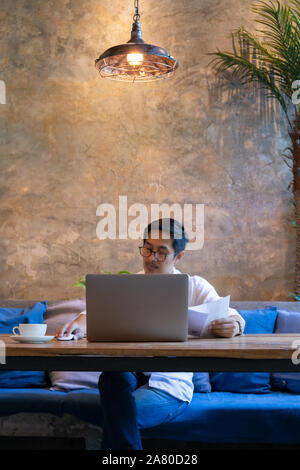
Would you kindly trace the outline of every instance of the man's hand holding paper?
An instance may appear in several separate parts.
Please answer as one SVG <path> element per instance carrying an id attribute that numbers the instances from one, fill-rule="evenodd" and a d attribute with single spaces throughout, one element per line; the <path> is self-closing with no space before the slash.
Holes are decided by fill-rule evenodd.
<path id="1" fill-rule="evenodd" d="M 240 333 L 240 329 L 239 325 L 235 319 L 235 318 L 228 316 L 227 318 L 213 321 L 208 326 L 208 332 L 213 334 L 211 335 L 215 336 L 224 337 L 232 337 Z"/>
<path id="2" fill-rule="evenodd" d="M 229 316 L 229 310 L 230 296 L 228 296 L 214 301 L 188 308 L 188 329 L 190 335 L 204 338 L 217 336 L 224 337 L 232 337 L 239 333 L 239 325 L 234 317 Z"/>

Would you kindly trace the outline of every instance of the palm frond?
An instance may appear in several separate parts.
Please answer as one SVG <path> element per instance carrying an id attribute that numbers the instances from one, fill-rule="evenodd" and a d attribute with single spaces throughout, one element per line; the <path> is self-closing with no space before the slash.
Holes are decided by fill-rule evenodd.
<path id="1" fill-rule="evenodd" d="M 288 81 L 290 86 L 297 77 L 299 73 L 299 64 L 300 42 L 299 27 L 294 19 L 298 17 L 297 11 L 294 12 L 290 5 L 282 6 L 278 0 L 274 4 L 271 0 L 270 5 L 262 0 L 253 6 L 253 11 L 259 15 L 255 21 L 265 27 L 263 31 L 257 30 L 264 34 L 264 41 L 272 50 L 272 54 L 275 58 L 277 56 L 285 66 L 284 73 L 286 79 L 288 74 Z"/>
<path id="2" fill-rule="evenodd" d="M 276 97 L 287 117 L 289 124 L 288 107 L 291 102 L 294 90 L 291 84 L 300 77 L 300 0 L 290 0 L 290 5 L 283 5 L 277 0 L 259 0 L 252 8 L 257 15 L 255 20 L 259 25 L 264 26 L 264 30 L 256 29 L 260 37 L 241 28 L 234 32 L 233 36 L 240 46 L 239 53 L 234 46 L 232 53 L 218 51 L 208 55 L 216 56 L 212 62 L 217 73 L 223 73 L 230 70 L 234 76 L 239 76 L 243 84 L 257 82 L 263 89 L 267 97 Z"/>
<path id="3" fill-rule="evenodd" d="M 267 67 L 257 66 L 249 59 L 241 55 L 234 55 L 236 54 L 218 51 L 218 52 L 209 54 L 215 56 L 215 58 L 212 62 L 217 73 L 222 73 L 230 69 L 231 69 L 234 76 L 238 76 L 242 84 L 245 84 L 254 82 L 258 82 L 263 89 L 279 101 L 285 113 L 287 113 L 287 104 L 284 95 L 276 84 L 274 78 L 267 69 Z"/>
<path id="4" fill-rule="evenodd" d="M 296 24 L 300 29 L 300 4 L 299 0 L 290 0 L 290 2 L 292 6 L 291 13 L 294 18 Z"/>
<path id="5" fill-rule="evenodd" d="M 291 295 L 295 300 L 300 301 L 300 296 L 297 295 L 292 293 L 289 293 L 289 295 Z"/>

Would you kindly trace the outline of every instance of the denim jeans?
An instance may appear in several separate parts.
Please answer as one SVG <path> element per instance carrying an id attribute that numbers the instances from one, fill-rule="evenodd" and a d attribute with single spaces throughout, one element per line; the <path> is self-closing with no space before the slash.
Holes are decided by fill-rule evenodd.
<path id="1" fill-rule="evenodd" d="M 103 431 L 102 450 L 109 450 L 116 449 L 120 450 L 135 449 L 142 450 L 141 436 L 139 430 L 145 428 L 156 426 L 162 423 L 168 422 L 181 413 L 187 407 L 188 403 L 176 398 L 172 396 L 166 391 L 148 386 L 148 378 L 141 374 L 137 377 L 131 372 L 113 372 L 103 371 L 99 378 L 99 385 L 100 397 L 103 415 Z"/>

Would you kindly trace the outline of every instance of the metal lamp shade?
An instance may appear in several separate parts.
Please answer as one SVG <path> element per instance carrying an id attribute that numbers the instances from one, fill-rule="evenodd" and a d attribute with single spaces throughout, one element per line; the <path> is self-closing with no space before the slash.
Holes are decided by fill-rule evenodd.
<path id="1" fill-rule="evenodd" d="M 112 47 L 108 49 L 94 62 L 102 77 L 118 81 L 143 82 L 147 82 L 170 77 L 178 66 L 178 62 L 163 48 L 153 45 L 145 43 L 142 37 L 141 27 L 138 19 L 140 15 L 136 14 L 134 17 L 134 22 L 132 26 L 131 37 L 127 43 Z M 130 56 L 134 58 L 133 61 L 129 60 Z"/>
<path id="2" fill-rule="evenodd" d="M 112 47 L 105 51 L 95 62 L 95 66 L 99 71 L 101 76 L 109 79 L 121 81 L 135 81 L 144 82 L 167 78 L 172 74 L 178 66 L 178 62 L 163 48 L 142 42 L 129 42 L 124 44 Z M 142 54 L 143 58 L 142 63 L 135 65 L 130 64 L 127 57 L 130 54 Z"/>

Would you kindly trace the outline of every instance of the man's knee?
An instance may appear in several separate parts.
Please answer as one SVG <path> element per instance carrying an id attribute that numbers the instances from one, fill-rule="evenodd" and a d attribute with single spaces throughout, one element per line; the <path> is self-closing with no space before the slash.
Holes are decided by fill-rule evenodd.
<path id="1" fill-rule="evenodd" d="M 102 385 L 103 386 L 113 384 L 128 383 L 132 384 L 131 383 L 134 376 L 131 372 L 115 371 L 103 371 L 100 375 L 98 385 L 101 390 Z"/>

